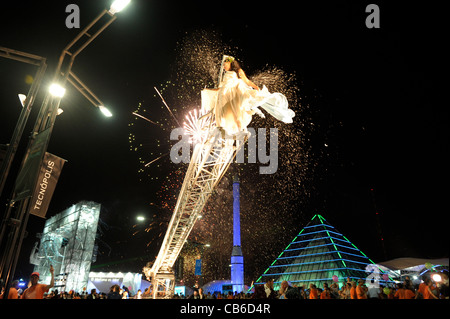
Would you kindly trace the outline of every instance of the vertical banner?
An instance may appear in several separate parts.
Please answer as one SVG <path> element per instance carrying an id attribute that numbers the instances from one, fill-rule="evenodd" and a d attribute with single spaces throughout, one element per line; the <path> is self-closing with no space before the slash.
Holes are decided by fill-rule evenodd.
<path id="1" fill-rule="evenodd" d="M 37 216 L 44 218 L 48 209 L 50 202 L 64 164 L 65 160 L 61 158 L 50 153 L 46 152 L 41 167 L 39 175 L 30 206 L 30 213 Z"/>
<path id="2" fill-rule="evenodd" d="M 31 146 L 26 160 L 16 179 L 15 190 L 14 188 L 15 198 L 12 200 L 16 202 L 25 198 L 32 196 L 33 192 L 34 182 L 39 171 L 39 167 L 41 166 L 41 162 L 44 154 L 43 153 L 50 135 L 50 129 L 47 129 L 36 135 L 32 145 Z"/>
<path id="3" fill-rule="evenodd" d="M 201 259 L 197 259 L 195 265 L 195 273 L 196 277 L 197 275 L 199 276 L 203 275 L 201 273 Z"/>

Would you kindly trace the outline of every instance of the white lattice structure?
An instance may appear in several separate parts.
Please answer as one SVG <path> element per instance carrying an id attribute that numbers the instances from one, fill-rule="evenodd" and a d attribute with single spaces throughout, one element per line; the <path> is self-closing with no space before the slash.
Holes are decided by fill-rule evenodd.
<path id="1" fill-rule="evenodd" d="M 43 283 L 49 284 L 51 276 L 49 271 L 50 265 L 54 265 L 55 287 L 60 291 L 66 291 L 73 290 L 81 293 L 83 288 L 87 286 L 91 264 L 95 255 L 95 241 L 101 206 L 101 204 L 89 201 L 81 201 L 47 220 L 41 237 L 39 249 L 37 252 L 33 250 L 30 260 L 35 265 L 34 270 L 40 273 L 40 278 Z"/>
<path id="2" fill-rule="evenodd" d="M 153 288 L 153 298 L 163 297 L 168 298 L 173 294 L 174 288 L 175 280 L 172 268 L 185 242 L 197 220 L 201 214 L 205 204 L 211 195 L 215 187 L 223 176 L 236 154 L 248 138 L 248 133 L 240 133 L 240 135 L 229 138 L 224 136 L 222 131 L 218 129 L 214 129 L 209 132 L 207 137 L 203 142 L 196 144 L 180 192 L 179 196 L 162 245 L 158 255 L 155 261 L 151 267 L 145 267 L 143 271 L 147 277 L 151 280 Z"/>

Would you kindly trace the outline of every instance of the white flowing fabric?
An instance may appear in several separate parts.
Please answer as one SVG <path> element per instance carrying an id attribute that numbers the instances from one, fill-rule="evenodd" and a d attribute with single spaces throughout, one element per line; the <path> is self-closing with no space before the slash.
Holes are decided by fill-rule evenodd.
<path id="1" fill-rule="evenodd" d="M 236 72 L 232 71 L 227 71 L 218 90 L 214 90 L 206 89 L 201 92 L 202 104 L 202 110 L 207 112 L 212 111 L 215 115 L 216 125 L 223 128 L 230 134 L 234 134 L 246 128 L 251 121 L 253 114 L 257 114 L 262 117 L 265 117 L 258 107 L 262 108 L 275 118 L 285 123 L 293 123 L 292 119 L 295 115 L 295 112 L 288 108 L 288 102 L 285 96 L 280 93 L 270 93 L 264 85 L 261 91 L 255 90 L 246 84 L 243 80 L 238 78 Z"/>

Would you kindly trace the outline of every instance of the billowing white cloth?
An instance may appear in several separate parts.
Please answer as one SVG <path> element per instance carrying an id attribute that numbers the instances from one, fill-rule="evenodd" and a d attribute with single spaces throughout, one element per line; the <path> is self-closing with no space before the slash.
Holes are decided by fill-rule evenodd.
<path id="1" fill-rule="evenodd" d="M 236 72 L 232 71 L 227 71 L 220 86 L 217 90 L 206 89 L 201 92 L 202 104 L 202 110 L 206 112 L 211 111 L 215 114 L 216 126 L 224 128 L 230 134 L 234 134 L 246 128 L 251 121 L 252 115 L 256 113 L 264 118 L 264 116 L 258 107 L 262 108 L 277 119 L 285 123 L 292 123 L 292 119 L 295 115 L 295 112 L 288 108 L 288 102 L 285 96 L 280 93 L 270 93 L 265 86 L 259 91 L 255 90 L 246 84 L 243 80 L 238 78 Z"/>

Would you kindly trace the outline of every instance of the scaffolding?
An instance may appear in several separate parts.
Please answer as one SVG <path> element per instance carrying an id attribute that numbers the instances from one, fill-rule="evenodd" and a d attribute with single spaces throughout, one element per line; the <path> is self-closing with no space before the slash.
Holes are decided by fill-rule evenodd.
<path id="1" fill-rule="evenodd" d="M 50 282 L 51 275 L 49 269 L 52 264 L 54 268 L 55 282 L 55 287 L 62 291 L 74 290 L 80 292 L 87 286 L 88 282 L 91 263 L 95 257 L 95 241 L 101 205 L 97 203 L 88 201 L 81 201 L 60 213 L 52 217 L 46 221 L 43 232 L 40 237 L 40 243 L 38 251 L 33 250 L 29 261 L 35 265 L 34 271 L 40 272 L 40 279 L 44 282 Z"/>

